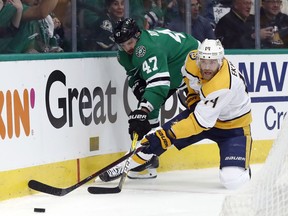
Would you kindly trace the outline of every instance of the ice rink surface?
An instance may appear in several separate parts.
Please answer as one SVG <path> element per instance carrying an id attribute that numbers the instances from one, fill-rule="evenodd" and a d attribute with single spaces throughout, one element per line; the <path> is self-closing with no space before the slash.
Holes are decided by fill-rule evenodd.
<path id="1" fill-rule="evenodd" d="M 132 180 L 127 178 L 121 192 L 117 194 L 95 195 L 88 193 L 87 187 L 92 185 L 112 187 L 118 185 L 119 179 L 112 182 L 106 183 L 102 182 L 98 179 L 94 182 L 83 186 L 62 197 L 53 196 L 48 194 L 40 193 L 33 195 L 0 202 L 0 216 L 36 216 L 40 215 L 51 216 L 67 216 L 71 215 L 92 216 L 216 216 L 220 213 L 223 201 L 226 195 L 237 192 L 238 191 L 229 191 L 223 188 L 219 183 L 218 172 L 218 168 L 203 169 L 165 172 L 158 173 L 157 179 L 143 180 Z M 252 175 L 258 172 L 260 165 L 252 165 Z M 38 213 L 34 212 L 34 208 L 45 208 L 45 213 Z"/>

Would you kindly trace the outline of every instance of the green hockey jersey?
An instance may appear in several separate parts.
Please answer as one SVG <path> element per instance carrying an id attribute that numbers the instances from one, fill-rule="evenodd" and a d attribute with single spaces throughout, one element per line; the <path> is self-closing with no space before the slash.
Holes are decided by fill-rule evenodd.
<path id="1" fill-rule="evenodd" d="M 134 85 L 135 80 L 140 78 L 146 81 L 146 87 L 139 107 L 145 107 L 152 112 L 149 113 L 149 120 L 153 120 L 158 119 L 160 107 L 166 101 L 169 91 L 178 88 L 183 82 L 183 77 L 181 71 L 181 69 L 184 64 L 187 55 L 190 51 L 198 48 L 199 42 L 194 38 L 192 36 L 185 33 L 174 32 L 168 29 L 162 29 L 149 30 L 142 30 L 141 33 L 140 38 L 137 42 L 132 56 L 128 54 L 124 51 L 119 49 L 118 56 L 118 62 L 125 68 L 128 78 L 130 88 Z"/>

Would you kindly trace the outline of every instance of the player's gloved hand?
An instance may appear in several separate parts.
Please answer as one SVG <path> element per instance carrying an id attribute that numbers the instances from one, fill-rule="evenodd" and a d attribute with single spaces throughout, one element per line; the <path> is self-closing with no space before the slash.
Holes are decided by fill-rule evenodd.
<path id="1" fill-rule="evenodd" d="M 143 95 L 145 91 L 146 86 L 146 82 L 142 79 L 137 79 L 136 81 L 135 79 L 134 85 L 132 87 L 133 94 L 134 94 L 138 101 L 140 101 L 141 100 Z"/>
<path id="2" fill-rule="evenodd" d="M 172 144 L 173 139 L 175 139 L 175 136 L 171 130 L 166 131 L 163 129 L 158 129 L 160 130 L 156 130 L 155 133 L 147 134 L 141 142 L 141 145 L 147 146 L 146 148 L 142 150 L 143 153 L 150 154 L 155 154 L 159 156 L 160 155 L 168 149 Z"/>
<path id="3" fill-rule="evenodd" d="M 136 111 L 132 111 L 129 115 L 129 121 L 128 119 L 129 127 L 129 133 L 132 140 L 133 140 L 133 132 L 136 132 L 138 135 L 138 140 L 140 140 L 151 130 L 151 126 L 148 120 L 148 113 L 142 110 L 134 110 Z"/>

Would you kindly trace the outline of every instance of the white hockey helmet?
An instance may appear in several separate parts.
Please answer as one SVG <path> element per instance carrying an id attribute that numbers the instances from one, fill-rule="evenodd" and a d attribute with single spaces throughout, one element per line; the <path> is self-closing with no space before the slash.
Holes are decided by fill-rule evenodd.
<path id="1" fill-rule="evenodd" d="M 224 49 L 221 43 L 217 38 L 217 40 L 211 39 L 205 39 L 200 45 L 198 48 L 197 59 L 197 63 L 199 66 L 199 60 L 202 59 L 217 59 L 219 62 L 219 64 L 221 67 L 224 56 Z"/>

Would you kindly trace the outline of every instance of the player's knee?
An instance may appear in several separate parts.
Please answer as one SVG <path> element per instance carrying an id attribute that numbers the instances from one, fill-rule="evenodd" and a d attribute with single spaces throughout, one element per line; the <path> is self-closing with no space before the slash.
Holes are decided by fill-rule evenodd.
<path id="1" fill-rule="evenodd" d="M 226 188 L 229 189 L 237 189 L 239 188 L 249 181 L 250 179 L 249 169 L 245 169 L 241 167 L 231 166 L 229 167 L 223 167 L 220 171 L 219 175 L 221 184 Z"/>

